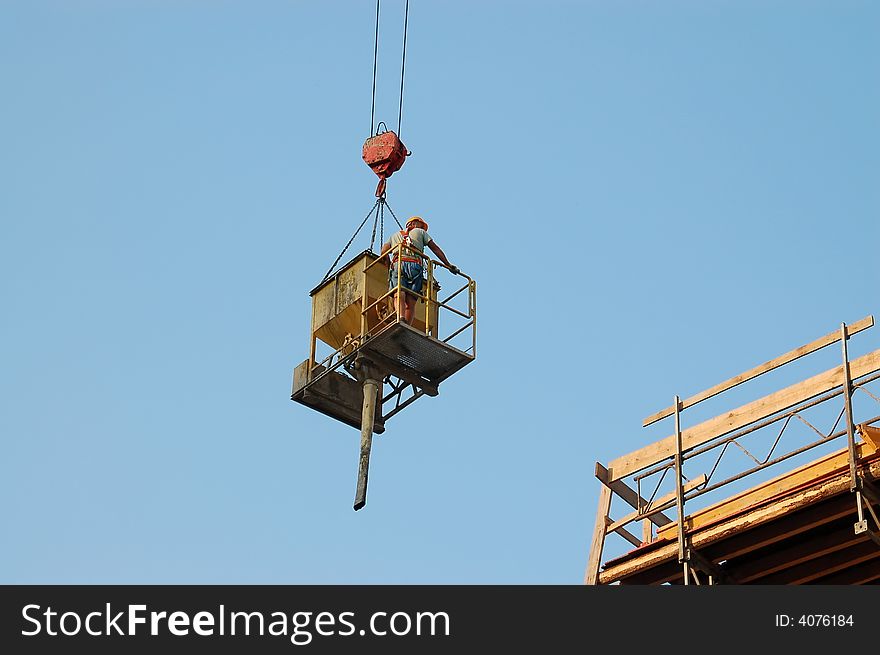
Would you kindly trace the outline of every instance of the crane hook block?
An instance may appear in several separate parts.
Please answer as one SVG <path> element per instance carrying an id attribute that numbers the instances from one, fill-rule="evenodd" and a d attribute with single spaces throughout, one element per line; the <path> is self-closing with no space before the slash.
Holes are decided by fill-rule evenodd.
<path id="1" fill-rule="evenodd" d="M 410 155 L 405 146 L 395 133 L 389 130 L 368 138 L 364 143 L 362 156 L 367 165 L 373 170 L 380 179 L 376 192 L 376 197 L 382 197 L 385 191 L 386 179 L 402 167 L 406 157 Z"/>

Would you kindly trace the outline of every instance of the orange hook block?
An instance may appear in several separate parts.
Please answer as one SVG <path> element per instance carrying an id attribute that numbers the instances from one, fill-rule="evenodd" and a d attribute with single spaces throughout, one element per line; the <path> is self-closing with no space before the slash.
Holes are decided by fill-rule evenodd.
<path id="1" fill-rule="evenodd" d="M 385 191 L 386 179 L 402 167 L 406 157 L 411 154 L 393 131 L 388 130 L 367 139 L 363 146 L 363 151 L 362 155 L 364 160 L 380 179 L 376 192 L 376 197 L 382 197 Z"/>

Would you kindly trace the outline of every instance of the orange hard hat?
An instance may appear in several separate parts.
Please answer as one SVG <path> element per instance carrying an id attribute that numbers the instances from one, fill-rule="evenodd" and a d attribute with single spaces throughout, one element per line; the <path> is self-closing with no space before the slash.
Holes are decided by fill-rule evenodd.
<path id="1" fill-rule="evenodd" d="M 406 228 L 409 228 L 411 223 L 418 222 L 422 224 L 424 230 L 428 231 L 428 224 L 424 219 L 419 216 L 411 216 L 407 221 L 405 225 Z"/>

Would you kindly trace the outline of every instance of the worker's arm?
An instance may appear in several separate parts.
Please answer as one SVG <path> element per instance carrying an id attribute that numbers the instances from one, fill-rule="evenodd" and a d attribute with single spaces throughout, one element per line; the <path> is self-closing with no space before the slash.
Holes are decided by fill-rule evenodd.
<path id="1" fill-rule="evenodd" d="M 380 253 L 380 259 L 384 258 L 389 252 L 391 250 L 391 246 L 390 241 L 383 243 L 382 249 Z"/>
<path id="2" fill-rule="evenodd" d="M 450 263 L 444 252 L 434 239 L 426 244 L 437 256 L 443 264 L 447 266 L 454 274 L 458 274 L 460 272 L 458 268 Z"/>

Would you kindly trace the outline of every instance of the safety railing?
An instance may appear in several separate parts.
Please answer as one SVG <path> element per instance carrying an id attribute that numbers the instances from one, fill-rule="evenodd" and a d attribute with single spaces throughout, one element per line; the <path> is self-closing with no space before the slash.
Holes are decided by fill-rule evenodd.
<path id="1" fill-rule="evenodd" d="M 397 284 L 383 295 L 362 309 L 361 332 L 362 339 L 391 323 L 401 320 L 400 311 L 403 302 L 403 294 L 407 294 L 417 302 L 422 301 L 425 307 L 425 326 L 424 333 L 447 343 L 466 330 L 471 327 L 471 345 L 462 351 L 476 355 L 476 283 L 472 278 L 460 271 L 456 275 L 465 279 L 466 283 L 443 300 L 438 300 L 432 296 L 435 289 L 435 268 L 439 267 L 449 269 L 445 265 L 400 243 L 388 254 L 397 270 Z M 428 293 L 419 293 L 403 286 L 402 266 L 404 249 L 408 258 L 418 257 L 426 274 L 426 280 L 423 287 Z M 444 338 L 439 337 L 438 326 L 441 309 L 463 318 L 466 322 Z M 369 330 L 367 318 L 368 312 L 393 298 L 396 301 L 392 303 L 393 309 L 375 326 Z M 467 309 L 463 311 L 453 306 L 451 301 L 467 290 Z M 384 259 L 380 257 L 364 268 L 364 281 L 373 266 L 386 266 Z M 432 323 L 432 319 L 436 314 L 438 321 Z"/>

